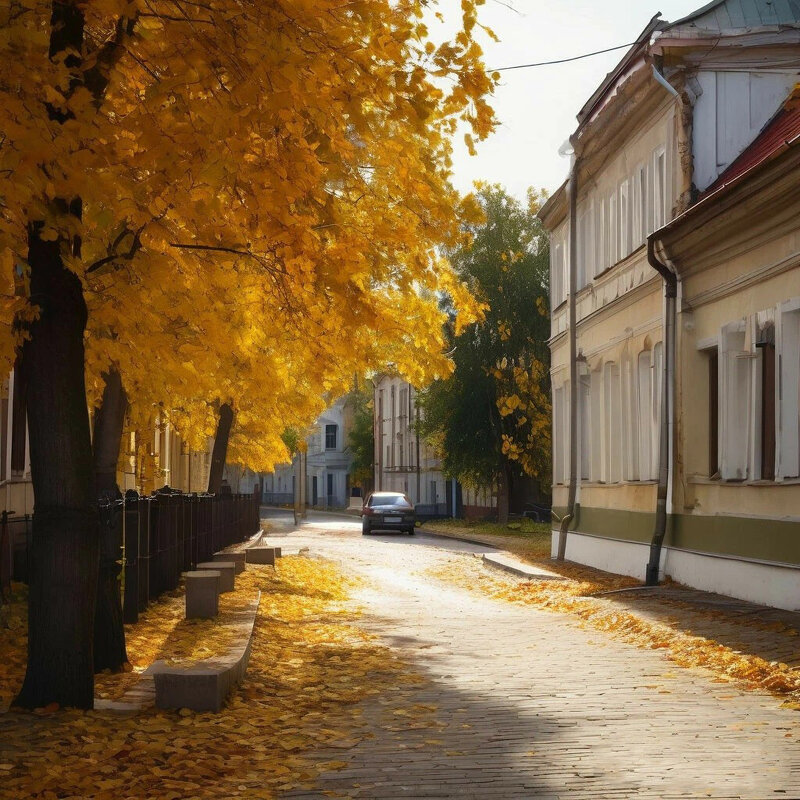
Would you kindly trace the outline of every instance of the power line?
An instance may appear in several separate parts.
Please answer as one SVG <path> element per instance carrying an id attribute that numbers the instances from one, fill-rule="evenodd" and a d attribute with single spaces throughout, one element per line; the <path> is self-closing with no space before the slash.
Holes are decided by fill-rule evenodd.
<path id="1" fill-rule="evenodd" d="M 575 61 L 629 47 L 633 46 L 636 42 L 624 44 L 609 48 L 580 55 L 556 60 L 509 66 L 487 70 L 489 72 L 499 72 L 527 68 L 553 65 Z"/>

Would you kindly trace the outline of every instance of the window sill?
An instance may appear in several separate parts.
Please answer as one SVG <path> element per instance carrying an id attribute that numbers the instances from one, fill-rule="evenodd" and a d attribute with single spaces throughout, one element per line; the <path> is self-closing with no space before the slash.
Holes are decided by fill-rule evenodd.
<path id="1" fill-rule="evenodd" d="M 599 482 L 594 482 L 585 480 L 581 480 L 579 483 L 582 488 L 617 488 L 633 486 L 633 487 L 642 486 L 654 486 L 658 485 L 658 481 L 654 479 L 647 479 L 649 480 L 633 481 L 631 480 L 611 483 Z M 569 483 L 551 484 L 552 488 L 560 488 L 558 487 L 568 488 Z"/>
<path id="2" fill-rule="evenodd" d="M 739 487 L 743 486 L 762 487 L 797 486 L 800 484 L 800 478 L 788 478 L 781 480 L 748 479 L 742 480 L 733 480 L 713 479 L 701 476 L 690 476 L 687 480 L 689 484 L 698 485 L 708 485 L 730 487 Z"/>

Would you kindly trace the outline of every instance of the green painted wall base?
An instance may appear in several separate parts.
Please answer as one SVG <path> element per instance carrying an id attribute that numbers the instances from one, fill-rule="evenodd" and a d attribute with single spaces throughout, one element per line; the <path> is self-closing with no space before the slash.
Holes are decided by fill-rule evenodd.
<path id="1" fill-rule="evenodd" d="M 714 515 L 678 514 L 669 516 L 666 536 L 664 544 L 669 547 L 737 558 L 780 563 L 800 567 L 800 523 L 770 519 Z M 649 544 L 652 537 L 655 514 L 651 513 L 577 506 L 575 519 L 569 530 L 617 540 Z M 554 507 L 553 511 L 560 517 L 567 512 L 565 508 Z"/>

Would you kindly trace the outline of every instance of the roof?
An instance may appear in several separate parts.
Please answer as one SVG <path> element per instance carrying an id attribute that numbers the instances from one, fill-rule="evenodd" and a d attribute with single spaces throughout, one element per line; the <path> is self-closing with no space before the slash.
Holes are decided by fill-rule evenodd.
<path id="1" fill-rule="evenodd" d="M 706 197 L 726 185 L 731 183 L 773 155 L 785 145 L 792 143 L 800 137 L 800 84 L 797 84 L 793 92 L 776 114 L 765 126 L 755 139 L 703 193 L 702 197 Z"/>
<path id="2" fill-rule="evenodd" d="M 618 63 L 612 71 L 608 73 L 602 82 L 580 110 L 577 116 L 579 128 L 583 125 L 606 95 L 609 90 L 640 56 L 645 48 L 649 45 L 652 34 L 665 28 L 667 23 L 660 19 L 660 11 L 649 22 L 637 38 L 635 42 Z"/>
<path id="3" fill-rule="evenodd" d="M 728 30 L 800 23 L 800 0 L 715 0 L 686 16 L 668 25 L 667 30 L 691 25 L 696 28 L 706 30 Z"/>
<path id="4" fill-rule="evenodd" d="M 651 235 L 657 241 L 667 234 L 682 229 L 683 224 L 691 224 L 690 221 L 707 211 L 723 207 L 718 203 L 726 198 L 729 192 L 750 180 L 757 180 L 758 175 L 772 163 L 788 153 L 795 152 L 800 148 L 800 84 L 781 109 L 765 127 L 753 143 L 744 151 L 700 198 L 697 202 Z"/>

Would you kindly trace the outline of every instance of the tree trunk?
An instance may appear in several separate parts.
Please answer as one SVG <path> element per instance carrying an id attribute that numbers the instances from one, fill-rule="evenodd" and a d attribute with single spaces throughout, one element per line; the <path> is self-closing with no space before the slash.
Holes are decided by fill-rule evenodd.
<path id="1" fill-rule="evenodd" d="M 498 495 L 497 499 L 498 519 L 498 523 L 507 523 L 509 519 L 510 495 L 510 490 L 511 484 L 508 465 L 503 463 L 498 478 Z"/>
<path id="2" fill-rule="evenodd" d="M 93 460 L 96 489 L 100 498 L 109 493 L 118 498 L 120 492 L 117 482 L 117 468 L 126 412 L 128 407 L 127 396 L 118 370 L 112 367 L 108 372 L 103 373 L 105 384 L 101 405 L 96 409 L 94 422 L 93 451 Z"/>
<path id="3" fill-rule="evenodd" d="M 213 447 L 209 478 L 208 493 L 216 493 L 220 492 L 230 433 L 234 416 L 233 410 L 229 403 L 220 405 L 218 424 Z"/>
<path id="4" fill-rule="evenodd" d="M 28 662 L 24 683 L 15 703 L 29 709 L 55 702 L 63 706 L 93 708 L 93 630 L 98 562 L 98 520 L 92 470 L 92 455 L 84 375 L 84 334 L 87 311 L 79 278 L 64 266 L 61 256 L 62 241 L 42 241 L 40 223 L 33 223 L 29 230 L 30 291 L 32 300 L 40 309 L 39 317 L 30 326 L 30 337 L 23 346 L 22 366 L 28 386 L 27 405 L 32 479 L 35 501 L 33 521 L 28 631 Z M 69 211 L 80 216 L 80 201 L 71 201 Z"/>
<path id="5" fill-rule="evenodd" d="M 94 671 L 99 672 L 105 669 L 120 670 L 127 661 L 122 611 L 120 578 L 121 570 L 122 527 L 123 507 L 110 504 L 122 498 L 116 479 L 117 466 L 127 404 L 127 398 L 118 369 L 112 368 L 104 374 L 105 385 L 101 406 L 95 411 L 93 445 L 93 457 L 95 481 L 99 501 L 103 505 L 101 516 L 99 569 L 94 629 Z"/>

